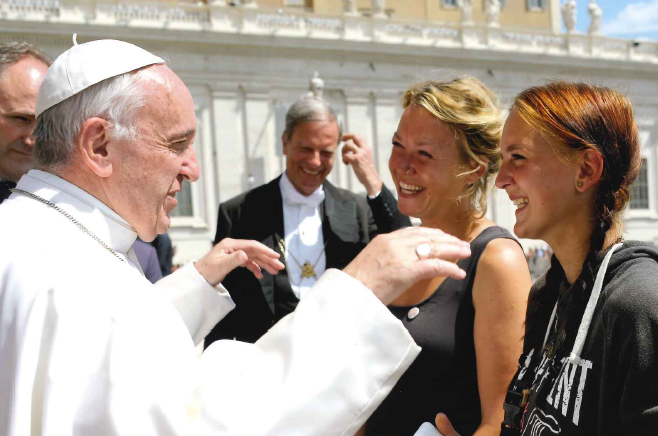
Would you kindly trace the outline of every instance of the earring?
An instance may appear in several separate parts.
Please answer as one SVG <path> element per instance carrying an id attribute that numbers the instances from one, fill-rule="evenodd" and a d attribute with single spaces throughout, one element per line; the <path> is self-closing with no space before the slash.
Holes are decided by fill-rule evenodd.
<path id="1" fill-rule="evenodd" d="M 584 182 L 582 181 L 578 181 L 577 185 L 578 187 L 582 187 L 584 186 Z"/>

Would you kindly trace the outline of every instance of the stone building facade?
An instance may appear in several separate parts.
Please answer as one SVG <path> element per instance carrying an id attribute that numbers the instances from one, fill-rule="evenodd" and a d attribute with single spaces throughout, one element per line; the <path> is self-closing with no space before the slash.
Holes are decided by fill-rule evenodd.
<path id="1" fill-rule="evenodd" d="M 391 138 L 401 114 L 400 97 L 410 84 L 423 79 L 450 79 L 465 73 L 479 78 L 498 93 L 504 106 L 522 89 L 554 79 L 580 80 L 618 88 L 633 99 L 643 141 L 644 165 L 626 220 L 627 237 L 649 240 L 658 239 L 658 43 L 607 38 L 594 31 L 590 35 L 561 30 L 563 21 L 571 18 L 556 0 L 258 0 L 163 3 L 107 0 L 0 0 L 0 41 L 20 39 L 34 43 L 56 57 L 71 45 L 71 33 L 77 33 L 79 43 L 104 37 L 130 41 L 165 57 L 193 93 L 199 125 L 195 146 L 202 169 L 202 177 L 181 195 L 170 233 L 177 248 L 176 262 L 198 257 L 207 251 L 214 236 L 218 203 L 278 176 L 285 167 L 280 140 L 286 108 L 309 89 L 309 81 L 317 70 L 325 85 L 324 97 L 334 105 L 347 131 L 359 132 L 373 145 L 378 168 L 388 186 L 392 186 L 387 163 L 391 148 Z M 493 191 L 488 214 L 501 225 L 512 228 L 515 212 L 505 193 Z M 355 176 L 338 159 L 329 179 L 339 186 L 363 193 Z"/>

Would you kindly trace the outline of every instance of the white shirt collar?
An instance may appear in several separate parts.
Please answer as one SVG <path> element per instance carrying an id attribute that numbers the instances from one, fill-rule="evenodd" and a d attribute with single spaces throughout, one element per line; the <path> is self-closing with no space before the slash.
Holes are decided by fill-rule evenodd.
<path id="1" fill-rule="evenodd" d="M 319 210 L 319 206 L 325 198 L 325 193 L 322 186 L 310 195 L 306 196 L 298 192 L 284 172 L 280 180 L 280 186 L 283 202 L 284 239 L 287 252 L 285 260 L 292 290 L 298 299 L 302 299 L 310 290 L 317 280 L 326 269 L 326 255 L 324 251 L 325 244 L 322 229 L 322 221 Z M 301 277 L 302 267 L 297 262 L 302 264 L 307 261 L 313 265 L 316 273 L 316 278 Z"/>
<path id="2" fill-rule="evenodd" d="M 325 200 L 325 195 L 322 184 L 311 194 L 307 196 L 300 193 L 293 185 L 287 176 L 286 172 L 284 172 L 280 180 L 280 186 L 283 202 L 290 205 L 306 205 L 310 207 L 316 207 Z"/>
<path id="3" fill-rule="evenodd" d="M 81 223 L 91 232 L 114 250 L 123 254 L 127 253 L 137 237 L 137 233 L 130 224 L 110 208 L 99 200 L 80 188 L 53 174 L 37 170 L 32 170 L 27 174 L 23 176 L 18 183 L 17 188 L 30 192 L 54 203 Z"/>

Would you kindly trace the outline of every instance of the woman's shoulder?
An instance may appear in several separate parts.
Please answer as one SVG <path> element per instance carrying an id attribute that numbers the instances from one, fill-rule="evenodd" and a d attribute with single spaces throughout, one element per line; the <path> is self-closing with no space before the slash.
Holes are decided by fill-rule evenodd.
<path id="1" fill-rule="evenodd" d="M 475 285 L 484 284 L 486 289 L 508 290 L 521 287 L 526 297 L 531 285 L 530 276 L 526 258 L 520 245 L 507 230 L 497 226 L 493 226 L 485 229 L 478 237 L 485 236 L 486 243 L 483 248 L 477 264 L 476 281 Z"/>

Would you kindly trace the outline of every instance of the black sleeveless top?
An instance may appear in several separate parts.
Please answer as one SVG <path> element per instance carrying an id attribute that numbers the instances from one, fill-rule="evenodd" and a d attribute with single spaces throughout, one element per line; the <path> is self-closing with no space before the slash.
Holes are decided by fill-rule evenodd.
<path id="1" fill-rule="evenodd" d="M 457 263 L 467 274 L 464 280 L 445 279 L 432 295 L 417 305 L 405 307 L 389 306 L 390 311 L 403 323 L 422 350 L 418 357 L 400 379 L 389 395 L 368 421 L 365 432 L 369 436 L 392 436 L 413 435 L 423 422 L 433 422 L 437 412 L 445 412 L 457 431 L 463 435 L 471 435 L 479 426 L 481 419 L 474 342 L 474 320 L 475 312 L 472 301 L 472 290 L 478 261 L 486 246 L 491 240 L 500 238 L 515 239 L 508 231 L 500 227 L 495 226 L 484 229 L 471 243 L 471 256 Z M 420 309 L 417 316 L 413 317 L 414 308 Z"/>

